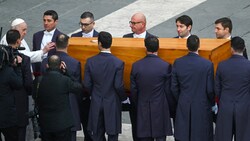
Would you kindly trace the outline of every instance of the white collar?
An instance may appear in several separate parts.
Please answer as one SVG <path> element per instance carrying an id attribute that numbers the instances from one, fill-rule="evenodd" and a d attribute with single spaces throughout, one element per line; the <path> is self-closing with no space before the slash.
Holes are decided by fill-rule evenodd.
<path id="1" fill-rule="evenodd" d="M 181 37 L 179 35 L 180 40 L 182 38 L 182 39 L 186 39 L 191 36 L 190 32 L 189 35 L 183 38 Z"/>
<path id="2" fill-rule="evenodd" d="M 232 36 L 231 35 L 227 38 L 225 39 L 230 39 L 231 41 Z"/>
<path id="3" fill-rule="evenodd" d="M 146 31 L 142 32 L 144 33 L 138 34 L 134 33 L 133 36 L 135 38 L 145 38 L 146 36 Z"/>
<path id="4" fill-rule="evenodd" d="M 93 37 L 94 30 L 93 28 L 90 32 L 86 33 L 82 32 L 82 37 Z"/>
<path id="5" fill-rule="evenodd" d="M 57 28 L 54 29 L 51 31 L 50 32 L 45 30 L 44 33 L 44 35 L 54 35 L 54 33 L 56 29 Z"/>
<path id="6" fill-rule="evenodd" d="M 111 53 L 111 51 L 105 50 L 99 52 L 106 53 Z"/>
<path id="7" fill-rule="evenodd" d="M 199 55 L 198 50 L 196 51 L 190 51 L 188 52 L 193 53 Z"/>

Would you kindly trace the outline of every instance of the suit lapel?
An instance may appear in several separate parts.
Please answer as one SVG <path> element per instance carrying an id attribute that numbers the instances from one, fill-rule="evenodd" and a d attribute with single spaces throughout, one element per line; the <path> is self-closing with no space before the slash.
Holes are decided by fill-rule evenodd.
<path id="1" fill-rule="evenodd" d="M 37 40 L 37 44 L 38 48 L 37 50 L 40 50 L 41 49 L 41 45 L 44 34 L 44 30 L 39 34 L 37 35 L 39 35 Z"/>
<path id="2" fill-rule="evenodd" d="M 54 42 L 56 41 L 56 37 L 61 33 L 56 29 L 53 36 L 51 41 Z"/>

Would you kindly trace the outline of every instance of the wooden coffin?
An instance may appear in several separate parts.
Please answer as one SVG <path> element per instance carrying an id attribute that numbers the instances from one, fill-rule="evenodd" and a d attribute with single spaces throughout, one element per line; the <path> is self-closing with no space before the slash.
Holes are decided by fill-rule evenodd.
<path id="1" fill-rule="evenodd" d="M 128 91 L 130 87 L 130 73 L 132 65 L 134 62 L 146 56 L 145 55 L 144 39 L 136 38 L 113 38 L 113 41 L 111 49 L 112 54 L 113 54 L 125 62 L 124 79 L 125 87 Z M 228 58 L 231 56 L 230 40 L 226 39 L 200 39 L 201 43 L 199 51 L 200 55 L 205 58 L 212 61 L 214 64 L 214 69 L 215 71 L 219 62 Z M 81 62 L 82 72 L 82 79 L 84 79 L 84 71 L 86 59 L 99 53 L 97 45 L 97 38 L 88 38 L 74 37 L 70 38 L 68 50 L 69 55 L 73 57 Z M 186 45 L 186 39 L 170 38 L 159 38 L 160 46 L 158 54 L 159 57 L 173 65 L 174 60 L 187 54 L 188 52 Z"/>

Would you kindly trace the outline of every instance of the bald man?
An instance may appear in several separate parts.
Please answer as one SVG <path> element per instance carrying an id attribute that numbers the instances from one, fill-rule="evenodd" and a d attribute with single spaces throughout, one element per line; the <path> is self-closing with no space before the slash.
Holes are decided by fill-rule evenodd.
<path id="1" fill-rule="evenodd" d="M 151 34 L 146 31 L 146 18 L 144 14 L 139 12 L 140 13 L 136 13 L 132 16 L 130 22 L 129 20 L 129 24 L 131 28 L 132 33 L 127 34 L 122 37 L 126 38 L 145 38 L 151 36 L 155 36 Z"/>
<path id="2" fill-rule="evenodd" d="M 20 46 L 25 48 L 25 50 L 20 50 L 20 53 L 22 53 L 27 56 L 30 57 L 31 63 L 41 62 L 43 54 L 47 53 L 50 50 L 54 48 L 53 45 L 48 44 L 46 47 L 41 50 L 33 51 L 31 51 L 27 43 L 24 38 L 26 36 L 27 32 L 27 24 L 24 20 L 20 18 L 17 18 L 13 20 L 11 24 L 11 29 L 15 29 L 18 30 L 21 36 L 21 44 Z M 0 44 L 7 45 L 8 45 L 7 41 L 6 40 L 6 35 L 4 35 L 0 42 Z"/>
<path id="3" fill-rule="evenodd" d="M 129 23 L 132 33 L 126 34 L 122 37 L 125 38 L 141 38 L 154 37 L 158 37 L 154 35 L 153 35 L 146 31 L 146 17 L 143 13 L 139 12 L 137 13 L 136 13 L 132 16 L 130 21 L 129 22 Z M 138 141 L 138 139 L 136 135 L 137 134 L 136 131 L 136 108 L 134 103 L 132 102 L 130 97 L 129 96 L 129 100 L 123 102 L 122 106 L 122 110 L 125 111 L 129 111 L 130 118 L 132 129 L 132 131 L 133 141 Z"/>

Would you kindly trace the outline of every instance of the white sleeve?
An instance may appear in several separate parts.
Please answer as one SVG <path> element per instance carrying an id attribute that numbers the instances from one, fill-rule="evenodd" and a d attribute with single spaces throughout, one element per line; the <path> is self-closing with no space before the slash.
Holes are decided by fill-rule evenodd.
<path id="1" fill-rule="evenodd" d="M 42 50 L 32 51 L 20 50 L 19 52 L 23 53 L 25 55 L 30 57 L 31 63 L 41 62 L 42 61 L 43 51 Z"/>
<path id="2" fill-rule="evenodd" d="M 41 50 L 34 51 L 30 51 L 29 47 L 28 46 L 28 45 L 24 39 L 23 39 L 21 43 L 23 43 L 20 45 L 25 47 L 25 50 L 19 50 L 19 52 L 20 52 L 29 57 L 30 57 L 31 63 L 41 62 L 42 61 L 43 51 Z M 4 35 L 0 42 L 0 44 L 7 45 L 8 45 L 6 39 L 6 35 Z"/>
<path id="3" fill-rule="evenodd" d="M 0 43 L 0 44 L 4 45 L 8 45 L 7 41 L 6 40 L 6 33 L 1 40 Z"/>

